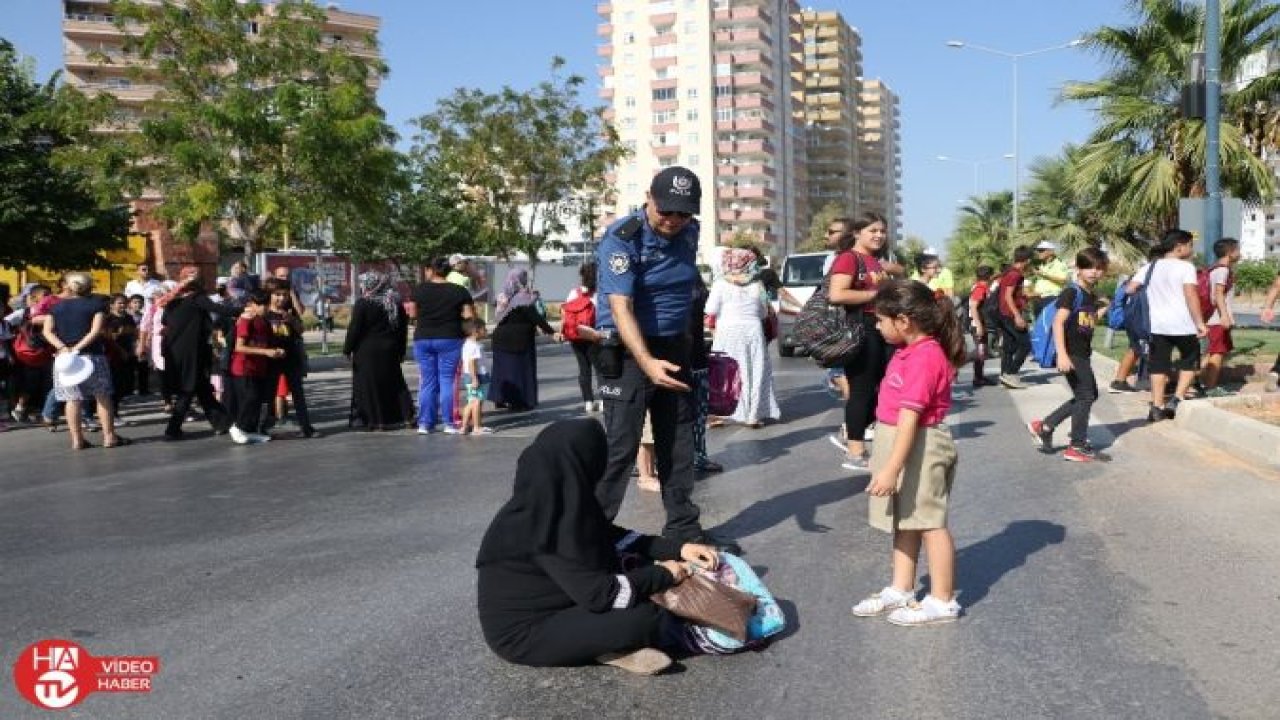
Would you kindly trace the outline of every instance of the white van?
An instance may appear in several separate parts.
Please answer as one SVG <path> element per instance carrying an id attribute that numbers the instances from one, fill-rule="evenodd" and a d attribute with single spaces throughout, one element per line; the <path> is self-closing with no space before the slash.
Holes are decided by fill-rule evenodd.
<path id="1" fill-rule="evenodd" d="M 783 357 L 792 357 L 797 349 L 793 333 L 796 319 L 804 303 L 808 301 L 814 292 L 823 283 L 826 264 L 833 253 L 825 252 L 791 254 L 785 258 L 781 266 L 780 277 L 783 285 L 787 290 L 801 305 L 796 305 L 781 299 L 778 307 L 779 327 L 779 338 L 778 342 L 779 354 Z"/>

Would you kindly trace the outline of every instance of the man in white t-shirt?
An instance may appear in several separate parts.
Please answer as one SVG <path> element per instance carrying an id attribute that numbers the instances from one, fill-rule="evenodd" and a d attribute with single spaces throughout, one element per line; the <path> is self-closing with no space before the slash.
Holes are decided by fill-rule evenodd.
<path id="1" fill-rule="evenodd" d="M 1200 351 L 1198 338 L 1206 336 L 1208 331 L 1202 316 L 1198 296 L 1196 268 L 1188 259 L 1193 255 L 1193 235 L 1183 230 L 1169 230 L 1158 247 L 1164 251 L 1161 259 L 1155 260 L 1146 291 L 1148 300 L 1151 336 L 1149 367 L 1152 399 L 1147 420 L 1152 422 L 1174 418 L 1177 402 L 1184 400 L 1194 378 Z M 1134 273 L 1130 283 L 1130 293 L 1136 290 L 1147 276 L 1147 264 Z M 1178 375 L 1173 400 L 1166 404 L 1166 392 L 1169 376 L 1176 368 Z M 1180 356 L 1175 368 L 1172 358 L 1174 348 Z"/>
<path id="2" fill-rule="evenodd" d="M 152 293 L 161 287 L 160 282 L 151 275 L 149 266 L 143 262 L 136 266 L 135 277 L 126 283 L 123 292 L 128 299 L 136 296 L 142 296 L 144 303 L 144 308 L 149 308 L 152 302 Z"/>
<path id="3" fill-rule="evenodd" d="M 1220 397 L 1231 393 L 1218 386 L 1222 365 L 1226 357 L 1234 348 L 1231 330 L 1235 324 L 1234 315 L 1230 300 L 1234 283 L 1234 268 L 1241 258 L 1240 243 L 1234 238 L 1221 238 L 1214 245 L 1215 262 L 1208 271 L 1209 307 L 1202 309 L 1209 317 L 1207 321 L 1208 331 L 1208 346 L 1200 377 L 1207 396 Z"/>

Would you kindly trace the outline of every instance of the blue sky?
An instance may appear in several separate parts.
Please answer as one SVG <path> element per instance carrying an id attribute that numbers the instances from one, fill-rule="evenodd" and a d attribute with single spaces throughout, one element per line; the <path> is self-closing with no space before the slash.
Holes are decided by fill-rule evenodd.
<path id="1" fill-rule="evenodd" d="M 904 230 L 940 247 L 954 225 L 957 204 L 973 193 L 973 165 L 935 160 L 937 154 L 972 160 L 996 159 L 1012 150 L 1012 68 L 1009 60 L 985 53 L 947 48 L 946 41 L 956 39 L 1015 53 L 1061 44 L 1104 24 L 1128 24 L 1127 4 L 1114 0 L 905 0 L 898 2 L 860 2 L 837 0 L 812 7 L 839 10 L 863 35 L 864 76 L 881 78 L 901 95 Z M 379 97 L 391 121 L 407 134 L 406 121 L 431 110 L 435 101 L 458 87 L 530 87 L 545 78 L 551 56 L 564 56 L 571 71 L 587 76 L 595 99 L 597 48 L 595 2 L 588 0 L 345 0 L 343 8 L 382 16 L 381 43 L 392 72 Z M 1103 65 L 1078 48 L 1023 59 L 1020 64 L 1020 150 L 1024 184 L 1034 157 L 1054 154 L 1064 143 L 1084 140 L 1093 124 L 1086 108 L 1055 103 L 1063 82 L 1098 77 Z M 41 79 L 61 67 L 60 28 L 61 1 L 55 0 L 3 0 L 0 34 L 36 60 Z M 981 190 L 1012 189 L 1012 162 L 999 160 L 981 165 Z"/>

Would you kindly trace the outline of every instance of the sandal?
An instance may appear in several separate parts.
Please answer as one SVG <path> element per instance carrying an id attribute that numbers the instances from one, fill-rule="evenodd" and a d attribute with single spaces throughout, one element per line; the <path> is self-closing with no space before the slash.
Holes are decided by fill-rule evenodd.
<path id="1" fill-rule="evenodd" d="M 74 450 L 79 450 L 90 449 L 96 446 L 87 441 L 82 441 L 78 444 L 73 443 L 72 448 Z"/>
<path id="2" fill-rule="evenodd" d="M 111 443 L 104 443 L 103 448 L 113 448 L 131 445 L 133 441 L 128 438 L 118 435 L 115 436 L 115 441 Z"/>

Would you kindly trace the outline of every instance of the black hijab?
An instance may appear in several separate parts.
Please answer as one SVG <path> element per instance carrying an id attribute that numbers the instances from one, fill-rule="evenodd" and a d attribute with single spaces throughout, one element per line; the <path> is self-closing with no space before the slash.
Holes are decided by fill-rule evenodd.
<path id="1" fill-rule="evenodd" d="M 613 571 L 619 566 L 610 538 L 611 525 L 595 497 L 595 489 L 606 468 L 608 450 L 605 432 L 595 420 L 582 419 L 556 422 L 544 429 L 519 457 L 512 498 L 499 510 L 484 537 L 476 562 L 477 567 L 510 559 L 526 558 L 536 554 L 549 554 L 569 559 L 593 569 Z"/>

